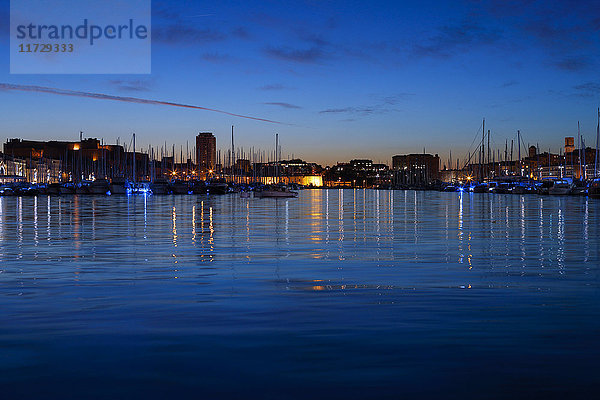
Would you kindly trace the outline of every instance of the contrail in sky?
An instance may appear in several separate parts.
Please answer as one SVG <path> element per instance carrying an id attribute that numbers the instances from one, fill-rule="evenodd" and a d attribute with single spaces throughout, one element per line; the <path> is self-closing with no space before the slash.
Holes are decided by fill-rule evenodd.
<path id="1" fill-rule="evenodd" d="M 20 85 L 16 84 L 0 83 L 0 90 L 8 90 L 47 93 L 68 96 L 90 98 L 104 100 L 120 101 L 124 102 L 133 103 L 170 106 L 210 111 L 220 113 L 236 117 L 277 124 L 281 124 L 281 122 L 255 117 L 237 114 L 221 110 L 192 105 L 170 102 L 147 99 L 111 95 L 99 93 L 76 91 L 72 90 L 30 85 Z"/>

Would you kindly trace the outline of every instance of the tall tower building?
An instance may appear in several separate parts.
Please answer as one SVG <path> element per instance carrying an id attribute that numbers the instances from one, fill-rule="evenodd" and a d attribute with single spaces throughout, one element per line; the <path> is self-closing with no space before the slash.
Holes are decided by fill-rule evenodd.
<path id="1" fill-rule="evenodd" d="M 573 152 L 575 150 L 574 141 L 574 137 L 565 137 L 565 147 L 564 152 L 565 154 L 569 154 Z"/>
<path id="2" fill-rule="evenodd" d="M 196 137 L 196 157 L 199 175 L 202 177 L 206 177 L 214 170 L 216 162 L 216 137 L 210 132 L 201 132 Z"/>

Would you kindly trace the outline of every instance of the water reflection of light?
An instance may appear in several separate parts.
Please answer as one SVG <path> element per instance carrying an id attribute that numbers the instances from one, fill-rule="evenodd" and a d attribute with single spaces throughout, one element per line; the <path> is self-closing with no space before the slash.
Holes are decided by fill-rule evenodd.
<path id="1" fill-rule="evenodd" d="M 50 241 L 51 235 L 51 196 L 47 196 L 47 227 L 46 231 L 47 235 L 47 241 Z"/>
<path id="2" fill-rule="evenodd" d="M 285 235 L 285 239 L 286 243 L 288 246 L 288 256 L 289 254 L 289 243 L 290 245 L 289 236 L 289 200 L 285 200 L 285 231 L 284 229 Z"/>
<path id="3" fill-rule="evenodd" d="M 357 222 L 356 213 L 357 215 L 356 208 L 356 196 L 357 190 L 355 187 L 353 190 L 353 229 L 352 231 L 354 235 L 353 236 L 353 242 L 356 242 L 357 238 Z"/>
<path id="4" fill-rule="evenodd" d="M 59 238 L 62 237 L 62 202 L 60 198 L 58 200 L 58 236 Z"/>
<path id="5" fill-rule="evenodd" d="M 79 196 L 74 196 L 73 205 L 73 210 L 72 214 L 73 216 L 72 225 L 74 241 L 74 247 L 76 251 L 74 256 L 77 260 L 79 257 L 79 252 L 82 243 L 80 235 L 80 219 L 79 200 Z M 78 275 L 78 273 L 76 270 L 75 274 Z"/>
<path id="6" fill-rule="evenodd" d="M 145 193 L 143 197 L 144 199 L 144 233 L 143 238 L 145 242 L 147 239 L 147 197 Z"/>
<path id="7" fill-rule="evenodd" d="M 367 193 L 367 189 L 363 187 L 362 191 L 363 195 L 362 204 L 363 208 L 362 212 L 363 232 L 363 241 L 366 241 L 367 235 L 366 237 L 367 229 L 367 222 L 366 224 L 367 218 L 367 208 L 366 210 L 367 202 L 367 197 L 366 199 Z M 373 193 L 370 190 L 369 193 Z M 355 240 L 356 238 L 356 232 L 355 234 Z"/>
<path id="8" fill-rule="evenodd" d="M 205 234 L 204 221 L 204 201 L 200 201 L 200 237 L 201 253 L 200 257 L 203 262 L 205 256 L 204 252 L 205 248 L 204 247 L 205 242 L 204 239 Z"/>
<path id="9" fill-rule="evenodd" d="M 339 188 L 338 193 L 338 216 L 339 226 L 338 230 L 339 232 L 339 236 L 338 240 L 343 241 L 344 232 L 343 219 L 344 213 L 343 194 L 343 190 Z"/>
<path id="10" fill-rule="evenodd" d="M 252 254 L 251 250 L 250 229 L 250 201 L 246 201 L 245 203 L 246 211 L 246 259 L 249 264 L 251 261 L 251 254 Z"/>
<path id="11" fill-rule="evenodd" d="M 565 248 L 564 250 L 565 234 L 565 224 L 564 215 L 562 209 L 562 205 L 559 201 L 558 212 L 557 237 L 558 239 L 557 260 L 560 274 L 564 274 L 564 254 Z"/>
<path id="12" fill-rule="evenodd" d="M 174 247 L 177 247 L 177 238 L 178 240 L 177 234 L 176 215 L 176 208 L 177 207 L 173 206 L 172 211 L 172 239 Z"/>
<path id="13" fill-rule="evenodd" d="M 463 256 L 464 258 L 463 249 L 463 196 L 463 192 L 460 192 L 459 197 L 459 201 L 458 224 L 458 240 L 459 244 L 458 247 L 459 253 L 459 257 L 458 262 L 461 263 L 463 262 Z"/>
<path id="14" fill-rule="evenodd" d="M 326 227 L 326 236 L 325 236 L 327 248 L 328 248 L 329 240 L 330 227 L 329 222 L 329 190 L 326 190 L 325 193 L 326 197 L 325 204 L 326 213 L 325 211 Z"/>
<path id="15" fill-rule="evenodd" d="M 379 246 L 381 234 L 380 231 L 380 193 L 378 189 L 376 192 L 376 222 L 377 242 L 378 246 Z"/>
<path id="16" fill-rule="evenodd" d="M 96 198 L 92 199 L 92 239 L 95 240 L 96 238 L 96 227 L 95 229 L 96 223 L 95 225 L 96 219 Z"/>
<path id="17" fill-rule="evenodd" d="M 22 212 L 22 197 L 19 197 L 17 201 L 17 236 L 18 258 L 22 258 L 23 233 Z"/>
<path id="18" fill-rule="evenodd" d="M 414 240 L 415 244 L 417 244 L 419 239 L 418 234 L 418 212 L 417 195 L 417 191 L 413 191 L 414 193 L 413 203 L 414 205 L 414 219 L 413 223 L 414 229 Z M 416 257 L 416 252 L 415 254 L 415 259 Z"/>
<path id="19" fill-rule="evenodd" d="M 526 253 L 525 248 L 525 196 L 519 196 L 520 206 L 520 223 L 521 233 L 520 238 L 519 245 L 521 252 L 521 259 L 522 267 L 525 268 Z"/>
<path id="20" fill-rule="evenodd" d="M 4 238 L 4 232 L 3 234 L 4 228 L 4 218 L 3 209 L 4 205 L 3 204 L 3 199 L 1 195 L 0 198 L 0 243 L 2 243 Z M 0 255 L 1 257 L 1 253 Z"/>
<path id="21" fill-rule="evenodd" d="M 344 216 L 343 189 L 338 189 L 339 196 L 338 199 L 339 226 L 338 249 L 339 253 L 338 255 L 338 259 L 343 260 L 344 258 L 343 252 L 344 230 L 344 223 L 343 218 Z"/>
<path id="22" fill-rule="evenodd" d="M 543 269 L 544 265 L 544 231 L 543 208 L 543 198 L 540 198 L 538 204 L 539 204 L 538 211 L 539 218 L 538 222 L 539 230 L 539 257 L 540 265 Z"/>
<path id="23" fill-rule="evenodd" d="M 214 250 L 214 236 L 213 215 L 213 207 L 209 207 L 209 232 L 210 236 L 209 237 L 209 242 L 211 254 Z M 210 261 L 213 261 L 212 254 L 211 255 Z"/>
<path id="24" fill-rule="evenodd" d="M 311 217 L 307 221 L 310 227 L 310 231 L 309 240 L 316 242 L 320 242 L 322 239 L 321 235 L 322 231 L 322 224 L 324 220 L 322 212 L 322 204 L 320 192 L 318 195 L 315 191 L 310 191 L 310 202 L 309 200 L 310 207 L 310 211 L 307 215 Z M 320 255 L 315 251 L 312 255 L 313 258 L 319 258 Z M 286 214 L 288 205 L 286 200 Z M 287 230 L 286 233 L 287 236 Z"/>
<path id="25" fill-rule="evenodd" d="M 395 216 L 394 209 L 394 195 L 395 195 L 394 191 L 389 191 L 389 218 L 390 228 L 391 238 L 393 241 L 394 233 L 394 214 Z"/>
<path id="26" fill-rule="evenodd" d="M 192 237 L 191 239 L 195 244 L 196 240 L 196 207 L 194 204 L 192 207 L 192 232 L 191 230 Z"/>
<path id="27" fill-rule="evenodd" d="M 39 243 L 38 236 L 38 197 L 34 195 L 34 242 L 34 246 L 37 247 Z"/>
<path id="28" fill-rule="evenodd" d="M 584 255 L 584 262 L 588 263 L 589 253 L 589 243 L 588 228 L 589 208 L 588 210 L 589 204 L 589 200 L 587 197 L 585 200 L 584 222 Z"/>
<path id="29" fill-rule="evenodd" d="M 246 203 L 245 201 L 246 211 L 246 239 L 247 243 L 250 243 L 250 203 L 248 200 Z M 247 246 L 248 250 L 249 250 L 249 245 Z"/>

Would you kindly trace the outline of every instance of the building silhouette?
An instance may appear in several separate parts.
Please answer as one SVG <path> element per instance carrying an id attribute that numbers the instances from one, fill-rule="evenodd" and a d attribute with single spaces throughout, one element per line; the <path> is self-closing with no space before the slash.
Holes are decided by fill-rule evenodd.
<path id="1" fill-rule="evenodd" d="M 440 178 L 440 172 L 439 168 L 440 160 L 438 155 L 424 154 L 409 154 L 407 155 L 397 155 L 392 157 L 392 166 L 394 174 L 394 183 L 397 185 L 420 186 L 427 185 Z"/>
<path id="2" fill-rule="evenodd" d="M 196 157 L 198 172 L 199 176 L 205 178 L 212 174 L 215 169 L 216 163 L 216 138 L 211 132 L 201 132 L 196 137 Z"/>

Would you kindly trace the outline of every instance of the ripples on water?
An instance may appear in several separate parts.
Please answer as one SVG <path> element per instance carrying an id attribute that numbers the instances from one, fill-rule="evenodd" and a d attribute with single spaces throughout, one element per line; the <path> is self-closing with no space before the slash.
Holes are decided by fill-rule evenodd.
<path id="1" fill-rule="evenodd" d="M 244 199 L 234 196 L 68 197 L 0 198 L 0 385 L 7 398 L 163 398 L 167 397 L 220 398 L 353 398 L 443 397 L 504 398 L 510 394 L 577 397 L 598 388 L 600 346 L 599 263 L 600 202 L 585 198 L 358 190 L 304 190 L 296 200 Z"/>

